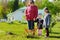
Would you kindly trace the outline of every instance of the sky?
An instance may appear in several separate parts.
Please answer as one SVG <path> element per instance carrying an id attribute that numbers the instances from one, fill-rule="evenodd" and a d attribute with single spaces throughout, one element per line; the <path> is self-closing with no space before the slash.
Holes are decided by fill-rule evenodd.
<path id="1" fill-rule="evenodd" d="M 50 0 L 48 1 L 53 2 L 55 0 Z M 26 0 L 22 0 L 22 2 L 24 1 Z M 34 0 L 34 1 L 35 1 L 36 0 Z"/>
<path id="2" fill-rule="evenodd" d="M 48 1 L 53 2 L 55 0 L 50 0 Z"/>

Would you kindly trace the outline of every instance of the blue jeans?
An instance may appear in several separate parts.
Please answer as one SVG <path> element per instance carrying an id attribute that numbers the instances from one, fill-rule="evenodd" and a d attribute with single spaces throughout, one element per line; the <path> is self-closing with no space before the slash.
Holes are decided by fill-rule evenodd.
<path id="1" fill-rule="evenodd" d="M 34 28 L 34 21 L 28 21 L 28 26 L 29 30 L 33 30 Z"/>

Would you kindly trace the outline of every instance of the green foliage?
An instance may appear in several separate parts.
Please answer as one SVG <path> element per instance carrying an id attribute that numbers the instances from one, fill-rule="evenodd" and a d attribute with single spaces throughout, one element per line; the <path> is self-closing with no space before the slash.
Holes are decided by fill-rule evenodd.
<path id="1" fill-rule="evenodd" d="M 24 6 L 24 3 L 20 2 L 19 1 L 19 6 L 20 8 Z"/>
<path id="2" fill-rule="evenodd" d="M 43 9 L 44 7 L 48 7 L 48 8 L 50 12 L 50 13 L 55 15 L 60 12 L 60 1 L 52 2 L 47 1 L 49 0 L 42 0 L 42 2 L 37 1 L 36 3 L 39 9 Z"/>
<path id="3" fill-rule="evenodd" d="M 3 9 L 2 5 L 1 7 L 0 5 L 0 18 L 3 18 L 3 15 L 1 14 Z"/>
<path id="4" fill-rule="evenodd" d="M 42 6 L 41 7 L 42 3 L 39 1 L 40 2 L 36 1 L 35 3 L 38 7 L 40 10 Z"/>
<path id="5" fill-rule="evenodd" d="M 0 6 L 0 18 L 7 18 L 7 13 L 8 15 L 11 11 L 12 13 L 13 7 L 13 2 L 15 1 L 9 1 L 6 8 L 1 5 Z"/>
<path id="6" fill-rule="evenodd" d="M 13 9 L 14 1 L 9 1 L 7 7 L 8 5 L 8 9 L 11 10 L 12 13 Z"/>
<path id="7" fill-rule="evenodd" d="M 16 0 L 14 1 L 9 1 L 7 5 L 6 10 L 1 4 L 0 7 L 0 18 L 5 18 L 7 14 L 8 14 L 18 9 L 19 8 L 24 6 L 24 4 L 23 3 Z M 16 1 L 17 1 L 17 2 L 16 3 Z M 17 4 L 18 4 L 18 5 L 17 6 Z"/>
<path id="8" fill-rule="evenodd" d="M 46 5 L 46 7 L 48 7 L 50 11 L 50 13 L 56 15 L 57 11 L 56 7 L 57 8 L 53 3 L 48 2 Z"/>
<path id="9" fill-rule="evenodd" d="M 56 6 L 56 8 L 57 13 L 60 13 L 60 1 L 56 1 L 55 3 L 54 1 L 54 5 Z"/>
<path id="10" fill-rule="evenodd" d="M 43 7 L 48 7 L 49 10 L 51 14 L 52 14 L 56 15 L 57 11 L 56 7 L 57 8 L 53 3 L 52 3 L 48 1 L 46 1 L 42 3 L 42 7 L 45 8 Z"/>
<path id="11" fill-rule="evenodd" d="M 13 12 L 19 8 L 19 0 L 14 0 L 13 7 Z"/>
<path id="12" fill-rule="evenodd" d="M 12 10 L 10 11 L 12 12 L 18 9 L 19 8 L 23 7 L 25 5 L 21 2 L 19 2 L 19 0 L 18 1 L 16 0 L 14 1 L 9 1 L 8 4 L 8 9 Z M 16 1 L 17 1 L 17 2 L 16 3 Z"/>

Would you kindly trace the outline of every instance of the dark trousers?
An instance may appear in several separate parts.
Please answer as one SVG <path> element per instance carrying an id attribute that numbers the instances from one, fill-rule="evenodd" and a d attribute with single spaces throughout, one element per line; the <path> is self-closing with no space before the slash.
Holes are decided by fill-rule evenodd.
<path id="1" fill-rule="evenodd" d="M 34 21 L 28 21 L 28 26 L 29 30 L 33 30 L 34 28 Z"/>
<path id="2" fill-rule="evenodd" d="M 49 36 L 49 28 L 46 28 L 46 36 Z"/>

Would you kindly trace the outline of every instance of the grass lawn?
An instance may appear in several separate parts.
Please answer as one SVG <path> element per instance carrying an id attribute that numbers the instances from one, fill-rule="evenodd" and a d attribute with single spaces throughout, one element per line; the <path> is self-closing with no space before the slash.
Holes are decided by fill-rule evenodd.
<path id="1" fill-rule="evenodd" d="M 4 23 L 0 23 L 0 40 L 60 40 L 60 22 L 56 22 L 58 23 L 52 28 L 52 33 L 50 33 L 50 37 L 49 38 L 45 38 L 45 35 L 44 35 L 40 37 L 37 36 L 37 33 L 34 38 L 27 38 L 25 32 L 24 34 L 24 29 L 27 28 L 27 24 L 23 24 L 15 22 L 14 24 L 10 24 L 6 23 L 2 22 Z M 8 35 L 7 32 L 13 32 L 15 34 L 17 35 Z"/>

